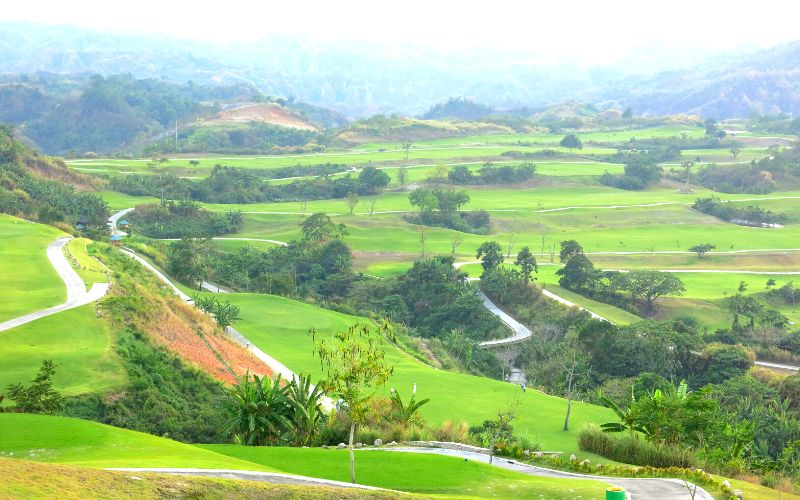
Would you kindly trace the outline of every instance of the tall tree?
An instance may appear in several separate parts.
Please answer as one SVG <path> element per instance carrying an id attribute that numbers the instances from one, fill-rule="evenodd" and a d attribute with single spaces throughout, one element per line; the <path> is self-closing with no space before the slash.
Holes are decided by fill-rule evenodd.
<path id="1" fill-rule="evenodd" d="M 568 134 L 560 141 L 559 145 L 568 149 L 572 151 L 576 149 L 582 149 L 582 142 L 579 137 L 575 134 Z"/>
<path id="2" fill-rule="evenodd" d="M 481 259 L 481 264 L 484 272 L 489 271 L 497 267 L 503 263 L 504 259 L 501 245 L 495 241 L 486 241 L 478 247 L 476 254 L 476 258 Z"/>
<path id="3" fill-rule="evenodd" d="M 536 259 L 530 250 L 528 246 L 524 246 L 519 250 L 515 263 L 517 265 L 521 268 L 524 280 L 526 284 L 529 283 L 532 272 L 538 272 L 538 267 Z"/>
<path id="4" fill-rule="evenodd" d="M 315 353 L 319 358 L 326 375 L 325 379 L 320 384 L 330 397 L 341 399 L 342 409 L 352 418 L 349 436 L 349 450 L 351 482 L 356 483 L 353 443 L 356 426 L 365 422 L 369 409 L 367 402 L 373 395 L 376 387 L 384 385 L 394 370 L 385 359 L 385 352 L 382 347 L 385 336 L 392 334 L 392 326 L 384 320 L 376 329 L 364 324 L 353 325 L 329 338 L 320 336 L 315 329 L 309 330 L 315 345 Z"/>

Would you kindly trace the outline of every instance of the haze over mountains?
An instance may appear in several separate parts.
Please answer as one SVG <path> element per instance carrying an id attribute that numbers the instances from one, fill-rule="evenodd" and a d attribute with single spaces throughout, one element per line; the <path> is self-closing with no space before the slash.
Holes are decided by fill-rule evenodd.
<path id="1" fill-rule="evenodd" d="M 558 62 L 526 52 L 489 49 L 444 52 L 419 46 L 379 45 L 346 40 L 332 44 L 286 35 L 273 35 L 255 42 L 220 43 L 214 44 L 156 36 L 118 35 L 68 27 L 9 22 L 0 24 L 0 72 L 7 74 L 47 72 L 64 75 L 129 73 L 136 78 L 162 78 L 176 83 L 217 84 L 250 84 L 269 95 L 286 97 L 333 109 L 351 118 L 394 112 L 420 116 L 429 106 L 453 96 L 464 96 L 497 109 L 542 107 L 567 101 L 582 101 L 603 107 L 632 108 L 635 114 L 691 113 L 719 119 L 778 113 L 797 114 L 800 110 L 800 41 L 762 50 L 732 50 L 726 54 L 688 53 L 652 46 L 634 52 L 623 62 L 592 66 Z"/>

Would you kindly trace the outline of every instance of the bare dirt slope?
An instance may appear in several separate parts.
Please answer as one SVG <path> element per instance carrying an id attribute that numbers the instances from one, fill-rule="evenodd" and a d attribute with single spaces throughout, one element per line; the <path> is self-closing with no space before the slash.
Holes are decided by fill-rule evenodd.
<path id="1" fill-rule="evenodd" d="M 319 130 L 314 124 L 289 110 L 277 104 L 268 103 L 266 104 L 252 104 L 222 111 L 206 123 L 219 124 L 242 123 L 259 122 L 274 125 L 305 130 Z"/>

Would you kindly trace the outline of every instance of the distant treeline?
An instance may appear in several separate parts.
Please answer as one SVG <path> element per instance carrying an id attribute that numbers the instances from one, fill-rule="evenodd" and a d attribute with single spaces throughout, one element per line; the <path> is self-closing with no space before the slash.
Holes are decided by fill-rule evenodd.
<path id="1" fill-rule="evenodd" d="M 530 180 L 534 176 L 536 169 L 535 164 L 531 162 L 526 162 L 516 166 L 508 165 L 496 166 L 490 162 L 486 162 L 478 171 L 478 175 L 475 175 L 467 166 L 456 166 L 448 172 L 448 179 L 450 183 L 457 184 L 506 184 L 524 182 Z"/>
<path id="2" fill-rule="evenodd" d="M 783 223 L 788 219 L 785 214 L 773 212 L 760 207 L 751 205 L 740 207 L 733 203 L 724 201 L 716 197 L 709 198 L 700 198 L 695 201 L 693 208 L 704 213 L 714 216 L 726 221 L 730 221 L 734 219 L 738 219 L 758 224 L 765 223 Z"/>
<path id="3" fill-rule="evenodd" d="M 375 195 L 388 185 L 390 178 L 386 173 L 373 167 L 366 167 L 355 177 L 349 174 L 338 178 L 324 177 L 298 180 L 287 184 L 269 184 L 256 172 L 248 169 L 220 166 L 215 166 L 209 177 L 196 181 L 181 179 L 171 175 L 164 176 L 140 175 L 118 176 L 111 179 L 111 189 L 129 194 L 154 196 L 163 199 L 188 199 L 210 203 L 235 203 L 240 204 L 270 202 L 305 201 L 311 200 L 344 198 L 352 193 L 358 195 Z M 338 170 L 338 166 L 328 164 L 314 167 L 319 172 Z M 304 167 L 287 167 L 286 173 L 305 173 Z"/>

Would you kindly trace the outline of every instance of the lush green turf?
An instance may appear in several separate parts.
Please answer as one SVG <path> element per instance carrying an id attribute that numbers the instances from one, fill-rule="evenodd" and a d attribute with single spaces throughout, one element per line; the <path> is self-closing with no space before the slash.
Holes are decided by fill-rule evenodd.
<path id="1" fill-rule="evenodd" d="M 89 254 L 88 245 L 92 244 L 91 240 L 84 238 L 75 238 L 68 243 L 66 249 L 74 258 L 77 263 L 77 267 L 73 264 L 76 271 L 83 280 L 87 286 L 87 289 L 91 288 L 93 283 L 99 283 L 108 282 L 108 278 L 104 272 L 105 269 L 99 261 Z"/>
<path id="2" fill-rule="evenodd" d="M 363 450 L 356 453 L 356 475 L 359 483 L 396 490 L 427 494 L 466 495 L 484 498 L 600 498 L 608 485 L 599 481 L 546 478 L 530 476 L 502 469 L 485 464 L 446 456 L 371 450 Z M 247 447 L 231 445 L 204 445 L 203 448 L 249 461 L 280 469 L 286 472 L 349 482 L 349 464 L 347 450 L 258 447 Z"/>
<path id="3" fill-rule="evenodd" d="M 46 256 L 46 247 L 63 233 L 50 226 L 32 223 L 0 213 L 0 287 L 3 291 L 3 298 L 0 302 L 0 322 L 42 309 L 63 303 L 66 299 L 66 288 Z"/>
<path id="4" fill-rule="evenodd" d="M 437 370 L 418 361 L 387 343 L 387 359 L 395 371 L 384 393 L 392 386 L 402 393 L 408 393 L 416 383 L 419 396 L 433 399 L 423 409 L 423 413 L 430 423 L 437 426 L 446 421 L 466 421 L 472 424 L 491 418 L 516 397 L 520 402 L 520 416 L 514 426 L 520 433 L 541 444 L 543 449 L 578 453 L 575 434 L 584 422 L 604 422 L 614 417 L 608 409 L 582 403 L 573 403 L 571 432 L 562 431 L 566 400 L 533 391 L 521 392 L 518 386 L 485 378 Z M 249 340 L 296 372 L 311 373 L 315 379 L 323 376 L 319 362 L 313 355 L 313 343 L 308 331 L 311 327 L 317 328 L 319 333 L 329 335 L 354 323 L 368 320 L 321 309 L 311 305 L 279 297 L 253 294 L 231 294 L 225 296 L 241 308 L 241 319 L 236 326 Z"/>
<path id="5" fill-rule="evenodd" d="M 5 388 L 8 384 L 20 382 L 27 383 L 35 376 L 43 359 L 51 359 L 58 365 L 54 380 L 55 388 L 68 396 L 90 393 L 104 394 L 118 390 L 125 385 L 126 376 L 113 346 L 113 333 L 103 321 L 97 318 L 93 304 L 55 314 L 0 333 L 0 388 Z"/>
<path id="6" fill-rule="evenodd" d="M 0 456 L 37 461 L 99 467 L 177 467 L 222 468 L 249 470 L 273 470 L 265 466 L 233 458 L 167 439 L 137 432 L 72 418 L 26 414 L 5 413 L 0 415 Z"/>

